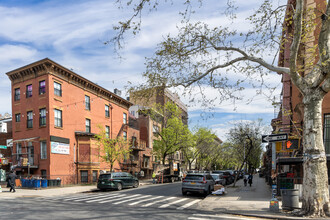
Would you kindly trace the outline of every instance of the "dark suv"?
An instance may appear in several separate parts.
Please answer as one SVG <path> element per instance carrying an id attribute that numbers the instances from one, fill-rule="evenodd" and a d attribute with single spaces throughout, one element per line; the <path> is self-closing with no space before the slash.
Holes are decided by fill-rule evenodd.
<path id="1" fill-rule="evenodd" d="M 137 178 L 128 173 L 124 172 L 114 172 L 110 173 L 100 174 L 97 185 L 97 188 L 103 191 L 107 189 L 113 189 L 120 190 L 124 188 L 132 187 L 136 188 L 139 186 L 139 182 Z"/>

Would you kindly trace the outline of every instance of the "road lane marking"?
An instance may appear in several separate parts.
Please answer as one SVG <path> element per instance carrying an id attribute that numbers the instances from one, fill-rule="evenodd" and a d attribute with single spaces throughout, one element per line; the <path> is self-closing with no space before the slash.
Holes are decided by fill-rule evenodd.
<path id="1" fill-rule="evenodd" d="M 130 201 L 134 200 L 137 198 L 132 198 L 130 199 L 129 199 L 121 201 L 114 203 L 112 204 L 119 204 Z M 139 199 L 142 198 L 150 197 L 152 195 L 147 195 L 139 197 Z"/>
<path id="2" fill-rule="evenodd" d="M 192 201 L 182 206 L 177 208 L 178 210 L 182 210 L 191 206 L 200 201 L 202 200 L 195 200 L 193 201 Z"/>
<path id="3" fill-rule="evenodd" d="M 171 205 L 179 203 L 184 201 L 188 199 L 186 198 L 182 198 L 184 199 L 177 200 L 170 203 L 165 204 L 157 208 L 165 208 Z"/>
<path id="4" fill-rule="evenodd" d="M 165 196 L 159 196 L 155 197 L 149 198 L 142 200 L 132 203 L 128 204 L 131 206 L 138 204 L 142 202 L 144 202 L 157 199 L 162 198 Z"/>
<path id="5" fill-rule="evenodd" d="M 175 197 L 170 197 L 163 200 L 160 200 L 149 203 L 146 204 L 141 207 L 147 207 L 157 203 L 166 201 L 177 198 Z"/>
<path id="6" fill-rule="evenodd" d="M 120 197 L 120 198 L 111 199 L 109 200 L 101 201 L 98 203 L 106 203 L 116 201 L 123 199 L 123 198 L 124 197 Z M 135 194 L 137 195 L 133 195 L 125 197 L 124 198 L 124 199 L 127 198 L 131 198 L 139 196 L 141 196 L 141 194 Z"/>
<path id="7" fill-rule="evenodd" d="M 87 203 L 96 202 L 111 199 L 109 198 L 114 198 L 126 196 L 126 194 L 116 194 L 116 195 L 105 197 L 107 198 L 101 198 L 90 200 L 84 201 Z"/>

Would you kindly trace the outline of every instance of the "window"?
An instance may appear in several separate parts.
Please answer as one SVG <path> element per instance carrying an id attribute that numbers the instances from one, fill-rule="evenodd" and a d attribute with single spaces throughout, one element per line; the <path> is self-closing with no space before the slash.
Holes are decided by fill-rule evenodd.
<path id="1" fill-rule="evenodd" d="M 85 108 L 86 110 L 90 110 L 90 97 L 86 95 L 85 96 Z"/>
<path id="2" fill-rule="evenodd" d="M 110 117 L 109 106 L 107 105 L 105 105 L 105 117 Z"/>
<path id="3" fill-rule="evenodd" d="M 324 145 L 326 154 L 330 154 L 330 114 L 324 116 Z"/>
<path id="4" fill-rule="evenodd" d="M 54 82 L 54 94 L 58 96 L 62 96 L 62 92 L 61 85 L 60 83 Z"/>
<path id="5" fill-rule="evenodd" d="M 123 113 L 123 124 L 127 124 L 127 114 L 125 113 Z"/>
<path id="6" fill-rule="evenodd" d="M 19 113 L 15 114 L 15 120 L 16 122 L 20 122 L 21 120 L 21 115 L 22 114 Z"/>
<path id="7" fill-rule="evenodd" d="M 62 127 L 62 111 L 57 109 L 54 109 L 54 113 L 55 125 L 57 127 Z"/>
<path id="8" fill-rule="evenodd" d="M 149 157 L 143 157 L 143 167 L 146 167 L 144 168 L 149 167 Z"/>
<path id="9" fill-rule="evenodd" d="M 109 138 L 110 138 L 110 127 L 109 126 L 105 126 L 106 137 Z"/>
<path id="10" fill-rule="evenodd" d="M 27 128 L 33 128 L 33 113 L 34 112 L 31 111 L 27 112 Z"/>
<path id="11" fill-rule="evenodd" d="M 40 109 L 39 112 L 39 126 L 45 126 L 46 124 L 46 109 L 44 108 L 42 109 Z"/>
<path id="12" fill-rule="evenodd" d="M 88 171 L 86 170 L 81 170 L 80 173 L 81 179 L 81 183 L 88 183 Z"/>
<path id="13" fill-rule="evenodd" d="M 16 88 L 14 92 L 15 92 L 14 97 L 14 101 L 19 101 L 20 99 L 20 88 Z"/>
<path id="14" fill-rule="evenodd" d="M 97 182 L 97 177 L 98 171 L 97 170 L 93 170 L 93 181 L 94 183 Z"/>
<path id="15" fill-rule="evenodd" d="M 137 141 L 136 143 L 137 139 L 134 135 L 132 138 L 132 146 L 135 147 L 136 147 Z"/>
<path id="16" fill-rule="evenodd" d="M 86 124 L 86 132 L 91 133 L 91 120 L 90 119 L 86 119 L 85 126 Z"/>
<path id="17" fill-rule="evenodd" d="M 159 133 L 159 127 L 157 125 L 153 125 L 153 133 Z"/>
<path id="18" fill-rule="evenodd" d="M 40 150 L 41 156 L 40 154 L 41 158 L 42 159 L 47 159 L 47 148 L 46 141 L 41 141 L 40 144 Z"/>
<path id="19" fill-rule="evenodd" d="M 123 133 L 123 137 L 126 142 L 127 139 L 127 132 L 125 130 Z"/>
<path id="20" fill-rule="evenodd" d="M 26 96 L 27 98 L 32 97 L 32 85 L 30 84 L 31 85 L 27 85 L 26 88 Z"/>
<path id="21" fill-rule="evenodd" d="M 41 81 L 39 83 L 39 95 L 47 93 L 46 92 L 46 84 L 45 80 Z"/>

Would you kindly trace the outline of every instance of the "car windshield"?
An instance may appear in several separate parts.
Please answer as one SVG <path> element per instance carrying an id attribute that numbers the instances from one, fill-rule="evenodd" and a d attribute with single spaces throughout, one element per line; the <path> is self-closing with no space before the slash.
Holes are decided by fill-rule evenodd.
<path id="1" fill-rule="evenodd" d="M 110 179 L 111 178 L 111 174 L 103 174 L 99 176 L 99 179 L 102 179 L 100 180 L 105 179 Z"/>
<path id="2" fill-rule="evenodd" d="M 212 178 L 216 180 L 217 179 L 219 179 L 219 175 L 215 174 L 212 174 Z"/>
<path id="3" fill-rule="evenodd" d="M 201 175 L 187 175 L 185 179 L 186 180 L 200 180 L 204 177 Z"/>

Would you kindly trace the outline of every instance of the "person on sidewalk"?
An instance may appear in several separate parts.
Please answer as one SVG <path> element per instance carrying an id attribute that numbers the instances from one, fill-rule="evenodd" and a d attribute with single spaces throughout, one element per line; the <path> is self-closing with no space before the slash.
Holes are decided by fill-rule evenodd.
<path id="1" fill-rule="evenodd" d="M 244 185 L 246 188 L 247 184 L 247 180 L 248 182 L 246 175 L 244 178 Z"/>
<path id="2" fill-rule="evenodd" d="M 153 183 L 154 185 L 156 182 L 156 173 L 154 171 L 152 175 Z"/>
<path id="3" fill-rule="evenodd" d="M 10 173 L 7 178 L 7 182 L 10 188 L 10 192 L 14 191 L 13 192 L 13 193 L 16 192 L 15 188 L 16 174 L 15 175 L 14 171 L 10 171 Z"/>
<path id="4" fill-rule="evenodd" d="M 251 173 L 248 178 L 248 182 L 251 188 L 253 177 Z"/>

